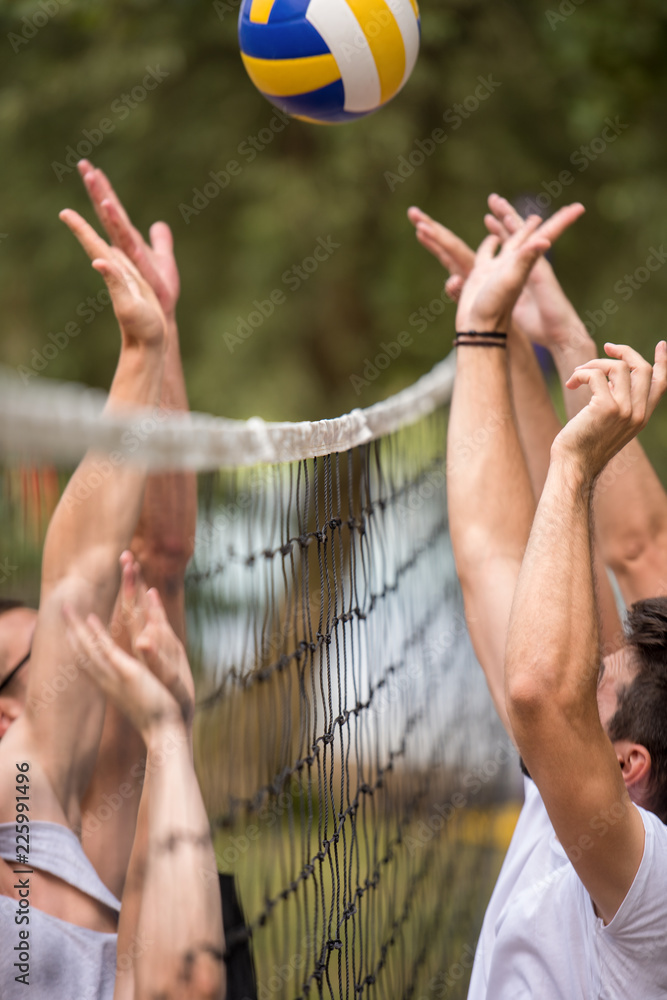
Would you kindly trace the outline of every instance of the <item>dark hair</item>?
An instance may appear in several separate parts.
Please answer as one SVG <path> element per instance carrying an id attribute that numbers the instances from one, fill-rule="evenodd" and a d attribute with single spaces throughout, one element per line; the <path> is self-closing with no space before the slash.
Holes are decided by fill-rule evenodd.
<path id="1" fill-rule="evenodd" d="M 0 598 L 0 615 L 13 610 L 26 607 L 25 603 L 20 600 Z"/>
<path id="2" fill-rule="evenodd" d="M 647 805 L 663 822 L 667 823 L 667 597 L 644 600 L 633 604 L 629 611 L 626 626 L 626 647 L 631 650 L 637 669 L 634 679 L 619 692 L 617 709 L 609 724 L 608 730 L 611 740 L 629 740 L 646 748 L 651 756 L 650 798 Z"/>

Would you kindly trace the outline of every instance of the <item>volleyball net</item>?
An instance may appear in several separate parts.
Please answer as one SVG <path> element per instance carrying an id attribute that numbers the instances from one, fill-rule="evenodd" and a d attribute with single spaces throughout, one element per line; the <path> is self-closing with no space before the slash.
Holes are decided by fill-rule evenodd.
<path id="1" fill-rule="evenodd" d="M 446 500 L 446 424 L 454 369 L 446 361 L 408 390 L 370 409 L 314 424 L 271 424 L 147 413 L 104 421 L 102 395 L 70 387 L 42 386 L 28 394 L 12 378 L 0 377 L 1 510 L 10 574 L 4 588 L 35 596 L 43 531 L 72 466 L 89 445 L 107 451 L 110 461 L 142 459 L 153 467 L 199 471 L 199 517 L 194 556 L 187 575 L 189 653 L 197 681 L 196 763 L 213 830 L 219 868 L 235 875 L 247 922 L 226 941 L 230 950 L 249 940 L 255 956 L 258 998 L 403 998 L 464 997 L 476 939 L 515 813 L 507 807 L 507 740 L 496 718 L 469 643 L 449 537 Z"/>

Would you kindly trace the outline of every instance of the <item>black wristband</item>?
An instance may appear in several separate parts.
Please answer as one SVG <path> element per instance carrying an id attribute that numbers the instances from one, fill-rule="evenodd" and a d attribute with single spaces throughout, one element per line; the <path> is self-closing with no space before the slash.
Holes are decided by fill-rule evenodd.
<path id="1" fill-rule="evenodd" d="M 502 341 L 484 341 L 480 340 L 472 341 L 459 341 L 458 339 L 453 341 L 453 346 L 459 348 L 463 346 L 496 348 L 507 349 L 507 344 Z"/>
<path id="2" fill-rule="evenodd" d="M 480 338 L 507 340 L 507 333 L 496 331 L 457 331 L 456 336 L 457 339 L 461 337 Z"/>

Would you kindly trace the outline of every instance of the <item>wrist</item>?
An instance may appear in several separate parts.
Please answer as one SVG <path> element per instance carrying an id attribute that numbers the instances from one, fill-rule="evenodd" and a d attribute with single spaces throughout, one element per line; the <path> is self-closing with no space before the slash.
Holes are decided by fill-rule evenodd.
<path id="1" fill-rule="evenodd" d="M 588 499 L 596 478 L 596 474 L 589 463 L 582 454 L 560 443 L 558 437 L 554 440 L 551 450 L 551 459 L 549 471 L 549 476 L 557 478 L 559 489 L 564 492 L 568 491 Z"/>
<path id="2" fill-rule="evenodd" d="M 120 325 L 122 349 L 125 353 L 130 353 L 138 358 L 160 358 L 165 354 L 166 340 L 166 332 L 165 328 L 153 330 L 138 337 L 134 328 L 128 328 Z"/>
<path id="3" fill-rule="evenodd" d="M 189 728 L 180 715 L 174 715 L 153 720 L 143 734 L 148 756 L 161 760 L 165 754 L 170 755 L 179 749 L 189 750 L 191 739 Z"/>
<path id="4" fill-rule="evenodd" d="M 549 344 L 549 349 L 556 363 L 560 360 L 575 360 L 575 365 L 597 357 L 597 345 L 576 313 L 571 321 L 561 323 L 548 330 Z"/>

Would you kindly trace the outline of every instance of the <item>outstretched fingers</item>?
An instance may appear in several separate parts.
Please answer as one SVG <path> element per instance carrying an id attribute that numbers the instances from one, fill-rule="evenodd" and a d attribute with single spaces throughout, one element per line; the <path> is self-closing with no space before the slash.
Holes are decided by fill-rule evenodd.
<path id="1" fill-rule="evenodd" d="M 464 279 L 459 275 L 451 275 L 445 284 L 445 294 L 454 302 L 458 302 L 464 287 Z"/>
<path id="2" fill-rule="evenodd" d="M 563 207 L 556 212 L 547 220 L 539 224 L 540 232 L 553 244 L 565 231 L 585 213 L 585 207 L 580 203 L 574 203 Z M 516 233 L 523 224 L 523 220 L 516 208 L 505 198 L 495 193 L 489 196 L 488 203 L 493 218 L 511 234 Z M 491 226 L 490 221 L 485 220 L 489 229 Z"/>
<path id="3" fill-rule="evenodd" d="M 415 227 L 417 236 L 420 242 L 427 249 L 440 261 L 444 267 L 452 272 L 461 274 L 466 278 L 474 266 L 475 255 L 472 249 L 454 233 L 442 224 L 434 220 L 420 209 L 413 207 L 408 211 L 408 217 Z"/>
<path id="4" fill-rule="evenodd" d="M 113 243 L 118 246 L 131 257 L 130 250 L 136 248 L 138 243 L 141 239 L 140 235 L 133 225 L 119 198 L 109 180 L 101 169 L 93 167 L 89 161 L 81 161 L 79 168 L 83 180 L 94 208 L 102 224 Z"/>
<path id="5" fill-rule="evenodd" d="M 116 702 L 122 697 L 123 686 L 136 671 L 137 667 L 134 661 L 115 644 L 98 618 L 91 614 L 85 620 L 70 607 L 65 604 L 63 611 L 67 626 L 67 633 L 73 648 L 83 655 L 81 663 L 104 692 Z"/>
<path id="6" fill-rule="evenodd" d="M 644 394 L 643 403 L 641 395 L 633 381 L 631 370 L 624 361 L 607 358 L 599 358 L 591 361 L 575 369 L 567 384 L 567 388 L 576 388 L 585 383 L 586 373 L 595 371 L 602 374 L 607 381 L 609 390 L 623 415 L 629 417 L 640 407 L 643 419 L 647 390 Z M 595 385 L 600 384 L 596 381 Z"/>
<path id="7" fill-rule="evenodd" d="M 605 352 L 611 357 L 622 361 L 628 368 L 632 375 L 633 393 L 633 403 L 637 406 L 643 406 L 646 412 L 646 419 L 652 413 L 665 391 L 667 384 L 667 349 L 664 340 L 657 345 L 655 353 L 655 367 L 651 366 L 638 352 L 627 345 L 605 344 Z"/>
<path id="8" fill-rule="evenodd" d="M 503 250 L 509 252 L 520 247 L 523 247 L 537 239 L 544 239 L 544 237 L 534 235 L 542 225 L 542 221 L 540 217 L 536 215 L 531 215 L 512 233 L 504 245 Z M 549 242 L 547 239 L 547 246 Z"/>
<path id="9" fill-rule="evenodd" d="M 173 254 L 173 237 L 171 229 L 167 223 L 159 221 L 150 226 L 149 235 L 152 248 L 157 254 L 166 256 Z"/>
<path id="10" fill-rule="evenodd" d="M 89 257 L 93 262 L 97 258 L 108 259 L 110 252 L 110 247 L 102 237 L 76 211 L 69 209 L 65 209 L 59 213 L 59 217 L 67 226 L 79 242 Z"/>
<path id="11" fill-rule="evenodd" d="M 580 203 L 573 203 L 560 209 L 542 224 L 542 231 L 553 243 L 572 225 L 586 212 L 585 207 Z"/>
<path id="12" fill-rule="evenodd" d="M 590 388 L 593 398 L 601 402 L 606 402 L 611 406 L 615 404 L 620 407 L 623 400 L 621 394 L 617 397 L 612 395 L 610 382 L 605 371 L 595 367 L 582 366 L 574 371 L 567 382 L 566 387 L 573 390 L 585 385 Z M 627 393 L 627 409 L 631 408 L 628 386 Z"/>

